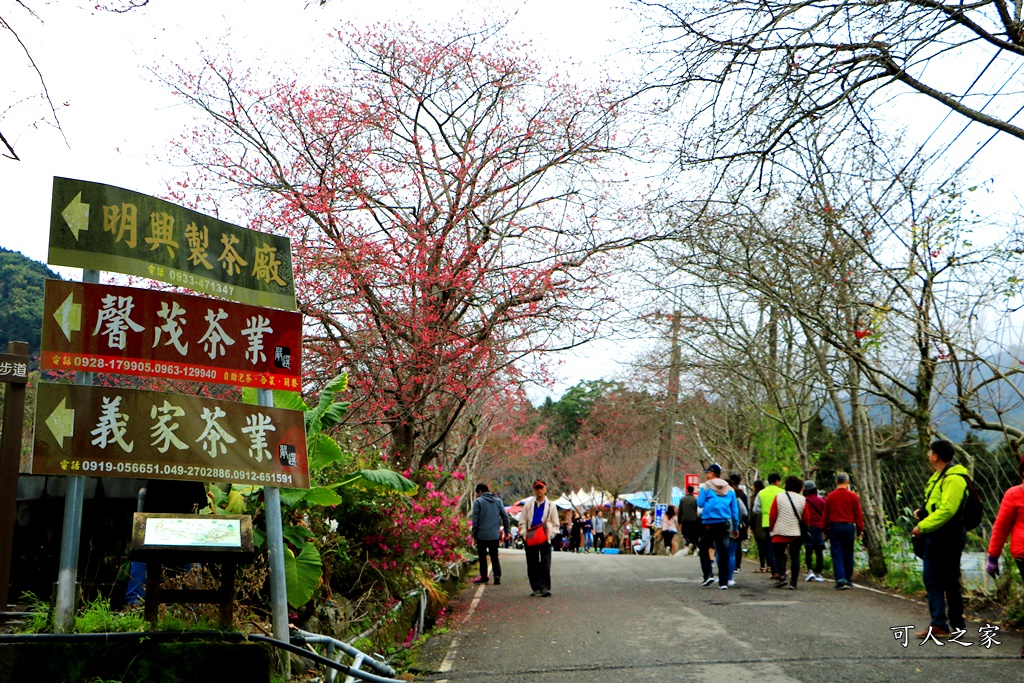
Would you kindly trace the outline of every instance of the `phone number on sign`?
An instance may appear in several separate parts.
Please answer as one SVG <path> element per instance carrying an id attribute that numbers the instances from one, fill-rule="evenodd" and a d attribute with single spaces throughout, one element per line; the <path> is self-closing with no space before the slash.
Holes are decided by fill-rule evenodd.
<path id="1" fill-rule="evenodd" d="M 293 478 L 291 474 L 275 472 L 259 472 L 195 466 L 132 462 L 119 462 L 86 460 L 81 462 L 81 470 L 85 472 L 112 473 L 190 477 L 196 477 L 216 481 L 244 481 L 273 484 L 293 484 Z"/>
<path id="2" fill-rule="evenodd" d="M 168 363 L 117 359 L 106 359 L 101 357 L 81 356 L 75 356 L 73 360 L 74 367 L 89 370 L 110 370 L 115 372 L 138 373 L 171 377 L 217 379 L 218 373 L 217 369 Z"/>

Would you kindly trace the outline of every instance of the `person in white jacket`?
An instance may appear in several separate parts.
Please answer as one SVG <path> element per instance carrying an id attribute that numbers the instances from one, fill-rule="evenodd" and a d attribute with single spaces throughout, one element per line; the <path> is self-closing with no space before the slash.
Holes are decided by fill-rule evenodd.
<path id="1" fill-rule="evenodd" d="M 554 503 L 547 498 L 546 482 L 538 480 L 533 483 L 534 496 L 527 499 L 520 514 L 519 525 L 520 534 L 524 536 L 528 576 L 532 590 L 531 597 L 551 597 L 551 579 L 550 574 L 552 551 L 550 540 L 554 537 L 559 525 L 558 514 Z M 543 529 L 544 540 L 537 543 L 537 533 Z"/>

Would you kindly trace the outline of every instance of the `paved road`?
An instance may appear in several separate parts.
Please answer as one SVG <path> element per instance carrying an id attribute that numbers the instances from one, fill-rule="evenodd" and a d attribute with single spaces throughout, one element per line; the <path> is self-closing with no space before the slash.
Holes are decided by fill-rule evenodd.
<path id="1" fill-rule="evenodd" d="M 1000 683 L 1024 681 L 1024 660 L 1019 658 L 1021 635 L 999 631 L 994 636 L 1001 644 L 985 648 L 978 641 L 982 622 L 970 621 L 964 642 L 975 641 L 970 647 L 910 640 L 905 649 L 890 627 L 913 625 L 916 630 L 928 624 L 926 605 L 862 589 L 837 592 L 831 583 L 801 583 L 797 592 L 773 588 L 766 574 L 738 573 L 738 586 L 727 591 L 700 587 L 700 566 L 694 557 L 647 557 L 554 553 L 552 598 L 530 598 L 522 551 L 502 551 L 503 585 L 470 586 L 453 599 L 455 625 L 447 635 L 432 639 L 422 653 L 420 680 L 456 683 L 528 683 L 534 681 L 573 683 L 693 681 L 723 683 L 907 682 Z"/>

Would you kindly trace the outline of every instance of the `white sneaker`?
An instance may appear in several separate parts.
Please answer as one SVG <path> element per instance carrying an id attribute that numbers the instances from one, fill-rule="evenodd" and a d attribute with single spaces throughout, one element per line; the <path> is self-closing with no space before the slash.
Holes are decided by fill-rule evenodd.
<path id="1" fill-rule="evenodd" d="M 805 582 L 809 582 L 815 579 L 815 575 L 813 572 L 809 572 L 806 578 L 805 577 Z"/>
<path id="2" fill-rule="evenodd" d="M 713 583 L 715 582 L 715 578 L 713 576 L 704 580 L 701 584 L 701 586 L 705 587 L 709 586 Z"/>
<path id="3" fill-rule="evenodd" d="M 720 590 L 727 590 L 728 588 L 728 586 L 720 586 Z"/>
<path id="4" fill-rule="evenodd" d="M 728 583 L 728 587 L 735 587 L 736 585 L 736 581 L 734 580 L 729 580 Z"/>
<path id="5" fill-rule="evenodd" d="M 815 575 L 814 581 L 819 582 L 824 582 L 824 578 L 823 577 L 819 575 Z"/>

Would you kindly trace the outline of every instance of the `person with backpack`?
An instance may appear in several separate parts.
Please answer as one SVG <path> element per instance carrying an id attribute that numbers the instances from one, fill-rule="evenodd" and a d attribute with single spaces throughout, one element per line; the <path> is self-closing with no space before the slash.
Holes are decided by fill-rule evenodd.
<path id="1" fill-rule="evenodd" d="M 964 609 L 961 584 L 961 559 L 966 537 L 963 507 L 970 491 L 969 471 L 961 465 L 953 463 L 954 447 L 948 440 L 936 440 L 931 444 L 927 458 L 933 473 L 925 487 L 925 503 L 913 513 L 918 524 L 911 531 L 912 537 L 924 540 L 922 555 L 923 563 L 922 577 L 926 590 L 931 621 L 929 627 L 914 634 L 921 639 L 948 636 L 952 629 L 961 630 L 965 628 Z"/>
<path id="2" fill-rule="evenodd" d="M 1003 554 L 1003 547 L 1006 543 L 1006 539 L 1010 538 L 1010 554 L 1016 563 L 1020 576 L 1024 576 L 1024 483 L 1007 489 L 1003 496 L 995 522 L 992 526 L 992 537 L 988 545 L 988 561 L 985 565 L 985 570 L 993 579 L 999 576 L 999 556 Z M 1020 463 L 1017 467 L 1017 473 L 1024 481 L 1024 458 L 1021 458 Z M 1024 659 L 1024 645 L 1020 645 L 1020 656 Z"/>

